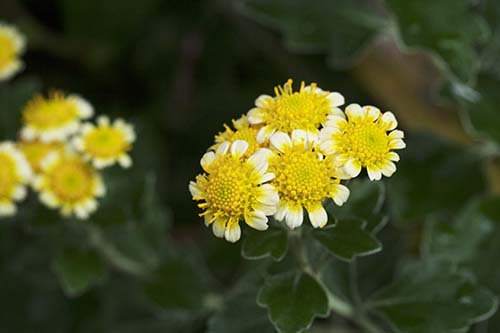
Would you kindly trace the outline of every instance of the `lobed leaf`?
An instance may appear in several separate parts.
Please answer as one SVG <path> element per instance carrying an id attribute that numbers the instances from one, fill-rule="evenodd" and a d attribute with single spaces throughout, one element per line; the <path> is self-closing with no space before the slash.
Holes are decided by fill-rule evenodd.
<path id="1" fill-rule="evenodd" d="M 257 301 L 259 305 L 268 309 L 270 319 L 279 333 L 294 333 L 305 332 L 312 324 L 315 317 L 325 317 L 329 314 L 328 298 L 323 288 L 316 279 L 306 273 L 296 272 L 286 273 L 269 278 L 259 293 Z"/>
<path id="2" fill-rule="evenodd" d="M 367 230 L 364 229 L 366 224 L 362 221 L 354 219 L 347 219 L 345 220 L 339 220 L 336 224 L 314 232 L 314 237 L 326 248 L 334 255 L 340 259 L 350 261 L 356 257 L 369 255 L 378 252 L 382 250 L 382 244 Z"/>
<path id="3" fill-rule="evenodd" d="M 269 257 L 276 261 L 281 261 L 286 255 L 288 248 L 288 235 L 286 230 L 282 228 L 275 228 L 262 232 L 251 230 L 248 231 L 243 242 L 242 249 L 242 256 L 247 259 L 261 259 Z"/>

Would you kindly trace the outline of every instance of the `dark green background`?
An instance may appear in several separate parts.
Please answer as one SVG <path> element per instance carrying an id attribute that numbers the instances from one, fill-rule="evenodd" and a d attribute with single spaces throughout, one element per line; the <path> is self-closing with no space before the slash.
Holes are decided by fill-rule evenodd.
<path id="1" fill-rule="evenodd" d="M 273 332 L 264 310 L 255 305 L 256 294 L 271 260 L 251 261 L 240 259 L 241 242 L 233 246 L 214 238 L 197 217 L 198 211 L 186 187 L 200 170 L 199 159 L 225 124 L 250 110 L 256 97 L 291 78 L 296 81 L 317 82 L 322 89 L 340 91 L 349 103 L 372 104 L 395 113 L 408 139 L 397 173 L 383 184 L 384 195 L 362 182 L 352 184 L 352 201 L 334 216 L 341 219 L 355 217 L 368 221 L 366 229 L 378 234 L 385 250 L 359 262 L 362 297 L 375 298 L 407 296 L 414 302 L 395 309 L 379 308 L 403 332 L 441 332 L 473 324 L 492 299 L 477 298 L 471 308 L 454 307 L 469 284 L 479 282 L 495 294 L 500 292 L 500 272 L 496 266 L 500 201 L 491 193 L 499 190 L 500 113 L 497 102 L 499 94 L 500 6 L 496 1 L 435 0 L 415 1 L 283 0 L 213 1 L 111 0 L 1 0 L 0 19 L 16 25 L 27 37 L 26 70 L 9 82 L 0 84 L 0 140 L 14 140 L 18 132 L 21 108 L 34 93 L 57 89 L 82 95 L 94 105 L 97 113 L 124 118 L 136 126 L 138 140 L 133 152 L 134 168 L 129 171 L 111 169 L 105 175 L 110 192 L 90 222 L 65 221 L 38 204 L 34 194 L 22 207 L 18 217 L 0 223 L 0 332 L 206 332 L 214 333 Z M 442 284 L 432 283 L 438 275 L 459 286 L 436 299 L 420 299 L 421 293 L 408 295 L 397 286 L 374 293 L 399 276 L 408 284 L 442 290 Z M 335 260 L 329 282 L 343 294 L 346 265 Z M 488 322 L 471 327 L 471 333 L 498 332 L 500 320 L 496 316 Z M 432 316 L 414 304 L 443 304 L 432 312 L 452 308 L 454 312 Z M 286 259 L 270 269 L 273 273 L 285 271 L 293 265 Z M 382 212 L 367 208 L 381 196 L 385 199 Z M 427 273 L 408 280 L 415 265 Z M 382 219 L 389 223 L 381 232 L 377 226 Z M 331 321 L 319 321 L 317 333 Z M 450 319 L 458 316 L 466 319 L 458 324 Z M 413 309 L 416 319 L 403 312 Z"/>

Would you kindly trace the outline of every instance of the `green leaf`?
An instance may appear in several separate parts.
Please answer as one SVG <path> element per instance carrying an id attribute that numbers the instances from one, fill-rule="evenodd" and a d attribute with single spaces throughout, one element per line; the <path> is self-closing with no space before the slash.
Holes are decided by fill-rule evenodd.
<path id="1" fill-rule="evenodd" d="M 338 67 L 344 67 L 352 64 L 360 52 L 386 24 L 386 20 L 375 10 L 372 2 L 364 0 L 353 1 L 349 0 L 333 0 L 329 1 L 315 0 L 310 1 L 292 0 L 246 0 L 243 9 L 244 13 L 262 23 L 278 29 L 284 33 L 287 45 L 290 49 L 300 52 L 311 52 L 324 51 L 329 54 L 329 60 L 332 65 Z"/>
<path id="2" fill-rule="evenodd" d="M 242 279 L 224 302 L 222 308 L 213 315 L 209 320 L 207 333 L 275 333 L 274 328 L 269 320 L 265 310 L 257 305 L 256 298 L 258 291 L 264 281 L 260 274 L 251 273 L 250 276 Z"/>
<path id="3" fill-rule="evenodd" d="M 327 207 L 328 211 L 336 220 L 349 219 L 359 219 L 367 221 L 366 229 L 375 232 L 380 231 L 387 222 L 387 218 L 382 209 L 385 201 L 385 187 L 383 182 L 374 182 L 367 179 L 355 179 L 349 183 L 350 195 L 349 200 L 340 207 L 335 205 L 330 201 Z"/>
<path id="4" fill-rule="evenodd" d="M 500 101 L 500 97 L 498 93 L 500 89 L 500 81 L 487 74 L 483 74 L 478 78 L 477 89 L 480 94 L 480 98 L 476 103 L 466 102 L 465 107 L 471 124 L 473 128 L 479 136 L 493 141 L 498 145 L 500 145 L 500 128 L 498 125 L 500 122 L 500 111 L 498 107 Z"/>
<path id="5" fill-rule="evenodd" d="M 325 317 L 329 314 L 328 298 L 322 286 L 311 276 L 305 273 L 300 273 L 288 273 L 272 277 L 266 281 L 264 286 L 259 293 L 257 301 L 259 305 L 268 308 L 270 319 L 278 331 L 284 333 L 293 333 L 306 331 L 312 324 L 315 317 Z"/>
<path id="6" fill-rule="evenodd" d="M 339 220 L 335 225 L 326 227 L 326 228 L 314 231 L 314 237 L 326 248 L 334 255 L 340 259 L 349 261 L 359 256 L 364 256 L 376 253 L 382 250 L 382 245 L 369 231 L 365 230 L 365 223 L 363 221 L 352 219 L 347 219 L 345 220 Z"/>
<path id="7" fill-rule="evenodd" d="M 105 279 L 107 272 L 102 260 L 94 252 L 84 249 L 66 247 L 61 250 L 54 259 L 53 264 L 53 269 L 60 283 L 62 288 L 66 294 L 71 297 L 75 297 L 82 294 L 93 286 L 100 283 Z"/>
<path id="8" fill-rule="evenodd" d="M 424 243 L 425 256 L 442 258 L 453 262 L 474 274 L 480 282 L 495 292 L 500 294 L 500 269 L 490 263 L 496 262 L 500 248 L 498 240 L 500 236 L 500 214 L 498 208 L 500 204 L 500 197 L 487 197 L 479 200 L 475 200 L 465 206 L 456 219 L 451 221 L 437 218 L 430 220 L 426 225 Z"/>
<path id="9" fill-rule="evenodd" d="M 205 285 L 206 279 L 196 269 L 193 263 L 185 259 L 179 258 L 172 259 L 165 263 L 153 276 L 146 284 L 144 288 L 145 294 L 153 303 L 167 310 L 188 311 L 199 311 L 205 306 L 204 301 L 208 292 L 207 286 Z"/>
<path id="10" fill-rule="evenodd" d="M 450 221 L 444 218 L 436 217 L 429 220 L 426 224 L 424 242 L 424 252 L 427 256 L 443 258 L 458 264 L 467 263 L 483 259 L 478 253 L 480 245 L 488 238 L 494 235 L 495 226 L 490 219 L 480 212 L 481 200 L 474 200 L 462 209 L 455 220 Z M 487 258 L 488 261 L 494 258 Z"/>
<path id="11" fill-rule="evenodd" d="M 392 216 L 392 221 L 399 225 L 403 225 L 416 222 L 430 215 L 439 214 L 446 216 L 453 216 L 463 207 L 463 203 L 483 193 L 486 189 L 482 168 L 480 156 L 459 146 L 438 140 L 426 133 L 418 135 L 410 135 L 406 138 L 407 148 L 400 152 L 401 160 L 397 166 L 398 170 L 388 181 L 387 198 Z M 472 181 L 462 181 L 467 179 Z"/>
<path id="12" fill-rule="evenodd" d="M 430 220 L 426 225 L 424 243 L 425 256 L 443 258 L 455 263 L 475 276 L 480 283 L 497 294 L 500 293 L 500 270 L 495 263 L 500 252 L 500 244 L 498 240 L 500 236 L 500 196 L 484 198 L 471 202 L 461 211 L 456 220 L 451 221 L 437 218 Z M 488 323 L 489 332 L 497 332 L 500 328 L 500 314 L 497 313 Z"/>
<path id="13" fill-rule="evenodd" d="M 254 230 L 249 230 L 246 235 L 242 247 L 242 256 L 247 259 L 261 259 L 271 257 L 276 261 L 281 261 L 286 255 L 288 248 L 288 235 L 286 230 L 282 228 L 275 228 L 267 230 L 266 232 L 261 232 Z"/>
<path id="14" fill-rule="evenodd" d="M 437 260 L 429 260 L 410 264 L 393 284 L 387 287 L 375 295 L 369 303 L 370 308 L 378 312 L 390 322 L 397 332 L 413 333 L 430 332 L 442 333 L 462 331 L 467 331 L 468 327 L 476 323 L 487 319 L 495 313 L 498 303 L 496 296 L 486 289 L 476 284 L 470 275 L 464 274 L 457 270 L 455 266 L 445 261 Z"/>
<path id="15" fill-rule="evenodd" d="M 124 181 L 123 175 L 119 172 L 110 177 L 108 194 L 103 203 L 101 209 L 92 217 L 93 223 L 85 225 L 91 243 L 101 255 L 117 268 L 123 271 L 137 275 L 143 275 L 156 269 L 167 252 L 167 231 L 168 213 L 159 202 L 155 186 L 155 177 L 149 174 L 139 182 Z M 131 205 L 123 205 L 123 202 L 131 202 Z"/>
<path id="16" fill-rule="evenodd" d="M 473 6 L 467 1 L 444 0 L 440 1 L 428 0 L 419 1 L 387 0 L 387 5 L 393 13 L 400 35 L 407 47 L 424 49 L 432 52 L 438 65 L 445 70 L 451 80 L 466 83 L 474 79 L 478 72 L 479 66 L 479 56 L 478 45 L 485 44 L 490 35 L 487 24 L 483 17 L 479 15 Z"/>

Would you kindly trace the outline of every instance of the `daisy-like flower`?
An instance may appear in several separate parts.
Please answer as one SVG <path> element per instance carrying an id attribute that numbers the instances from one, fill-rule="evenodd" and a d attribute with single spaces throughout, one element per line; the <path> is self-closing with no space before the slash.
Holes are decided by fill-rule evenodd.
<path id="1" fill-rule="evenodd" d="M 41 164 L 42 160 L 46 158 L 50 153 L 55 152 L 64 152 L 64 144 L 60 142 L 43 142 L 39 140 L 23 140 L 17 143 L 18 149 L 23 153 L 30 165 L 32 170 L 36 174 L 40 173 L 41 169 Z"/>
<path id="2" fill-rule="evenodd" d="M 244 156 L 250 145 L 245 140 L 237 140 L 232 143 L 226 142 L 222 143 L 215 152 L 209 151 L 201 158 L 201 165 L 205 173 L 197 176 L 196 181 L 190 183 L 189 188 L 194 200 L 203 202 L 197 205 L 205 211 L 199 216 L 204 216 L 205 224 L 212 225 L 214 235 L 232 242 L 238 241 L 242 233 L 238 221 L 243 220 L 251 227 L 258 230 L 266 230 L 268 226 L 268 216 L 275 213 L 279 199 L 274 187 L 267 183 L 275 176 L 267 171 L 268 167 L 266 157 L 270 151 L 264 148 L 259 150 L 248 158 Z"/>
<path id="3" fill-rule="evenodd" d="M 375 106 L 361 106 L 357 104 L 351 104 L 346 109 L 347 118 L 342 114 L 330 116 L 325 126 L 320 132 L 321 146 L 322 150 L 333 156 L 338 166 L 343 166 L 346 172 L 352 177 L 358 176 L 362 169 L 366 167 L 370 180 L 380 180 L 382 176 L 390 177 L 396 170 L 395 162 L 399 161 L 399 155 L 392 151 L 405 148 L 404 133 L 399 130 L 395 130 L 397 122 L 392 112 L 381 113 Z"/>
<path id="4" fill-rule="evenodd" d="M 215 136 L 215 144 L 210 148 L 215 150 L 224 142 L 228 142 L 232 143 L 237 140 L 242 140 L 246 141 L 249 145 L 246 155 L 249 156 L 262 147 L 257 141 L 258 126 L 252 126 L 245 115 L 236 120 L 232 120 L 234 130 L 229 127 L 228 125 L 224 124 L 225 130 L 224 132 L 220 132 L 219 134 Z"/>
<path id="5" fill-rule="evenodd" d="M 272 134 L 278 131 L 291 134 L 293 130 L 299 129 L 317 135 L 319 129 L 327 120 L 327 116 L 343 112 L 337 107 L 344 104 L 344 98 L 340 93 L 324 91 L 314 83 L 308 86 L 302 81 L 299 91 L 294 92 L 292 86 L 292 80 L 290 80 L 282 86 L 275 87 L 276 98 L 266 95 L 262 95 L 257 98 L 255 102 L 256 106 L 248 112 L 248 120 L 253 125 L 264 125 L 258 132 L 257 139 L 260 143 L 266 142 Z"/>
<path id="6" fill-rule="evenodd" d="M 76 95 L 70 95 L 66 96 L 60 92 L 53 92 L 46 98 L 40 95 L 35 96 L 27 105 L 22 112 L 24 126 L 21 131 L 21 137 L 25 140 L 30 140 L 39 139 L 44 142 L 59 141 L 63 141 L 71 135 L 78 131 L 81 120 L 93 116 L 93 109 L 91 105 L 82 98 Z"/>
<path id="7" fill-rule="evenodd" d="M 74 214 L 77 218 L 86 219 L 93 212 L 97 209 L 98 204 L 96 199 L 105 195 L 105 188 L 100 175 L 94 168 L 80 157 L 66 150 L 64 153 L 52 153 L 43 160 L 41 164 L 42 173 L 35 178 L 34 183 L 34 187 L 39 193 L 40 201 L 51 208 L 58 208 L 63 216 L 68 217 Z"/>
<path id="8" fill-rule="evenodd" d="M 132 164 L 132 160 L 128 154 L 131 149 L 136 136 L 133 127 L 122 120 L 118 119 L 111 123 L 108 117 L 102 116 L 97 119 L 97 126 L 90 123 L 86 123 L 82 125 L 80 133 L 73 141 L 75 148 L 84 155 L 87 160 L 91 160 L 94 166 L 99 169 L 113 165 L 117 162 L 124 168 L 129 168 Z"/>
<path id="9" fill-rule="evenodd" d="M 9 79 L 23 68 L 23 62 L 19 58 L 24 51 L 26 42 L 24 37 L 15 27 L 0 22 L 0 81 Z"/>
<path id="10" fill-rule="evenodd" d="M 317 136 L 313 136 L 302 130 L 294 130 L 291 136 L 282 132 L 275 133 L 270 139 L 271 145 L 275 150 L 273 155 L 269 157 L 269 170 L 276 175 L 272 182 L 276 189 L 280 199 L 275 217 L 279 221 L 285 220 L 290 229 L 294 229 L 302 224 L 304 215 L 303 208 L 307 210 L 311 224 L 316 228 L 325 226 L 328 220 L 326 212 L 322 204 L 326 199 L 331 198 L 339 207 L 348 199 L 349 191 L 347 187 L 340 184 L 340 175 L 328 158 L 324 158 L 323 154 L 316 148 Z"/>
<path id="11" fill-rule="evenodd" d="M 31 168 L 22 153 L 16 149 L 14 144 L 9 142 L 0 143 L 0 217 L 5 216 L 11 216 L 15 214 L 17 210 L 14 202 L 19 201 L 24 199 L 26 195 L 26 184 L 30 182 L 32 175 Z"/>

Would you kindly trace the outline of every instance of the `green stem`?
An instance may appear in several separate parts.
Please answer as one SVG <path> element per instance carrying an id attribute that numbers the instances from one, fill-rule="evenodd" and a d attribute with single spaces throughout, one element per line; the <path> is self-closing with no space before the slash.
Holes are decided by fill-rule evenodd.
<path id="1" fill-rule="evenodd" d="M 354 307 L 329 291 L 328 292 L 329 306 L 331 310 L 332 310 L 336 313 L 342 316 L 350 319 L 354 319 L 355 317 L 355 311 Z"/>
<path id="2" fill-rule="evenodd" d="M 358 285 L 358 276 L 357 263 L 355 258 L 349 265 L 349 275 L 351 294 L 354 304 L 355 312 L 354 321 L 368 333 L 381 333 L 381 330 L 374 324 L 366 313 L 360 291 Z"/>
<path id="3" fill-rule="evenodd" d="M 370 318 L 365 314 L 362 301 L 357 284 L 357 270 L 356 263 L 352 262 L 350 269 L 350 283 L 353 300 L 353 304 L 348 303 L 333 293 L 324 286 L 327 292 L 330 309 L 339 315 L 353 322 L 363 329 L 365 333 L 383 333 L 375 324 L 371 322 Z M 304 272 L 309 274 L 322 283 L 321 274 L 323 266 L 328 260 L 320 257 L 320 262 L 319 269 L 315 270 L 311 266 L 306 246 L 307 243 L 305 239 L 302 227 L 297 230 L 289 231 L 290 247 L 300 269 Z"/>
<path id="4" fill-rule="evenodd" d="M 304 247 L 304 242 L 302 228 L 298 228 L 300 229 L 289 231 L 291 249 L 299 266 L 301 270 L 312 275 L 314 275 L 312 267 L 310 265 L 307 250 L 305 246 Z"/>

